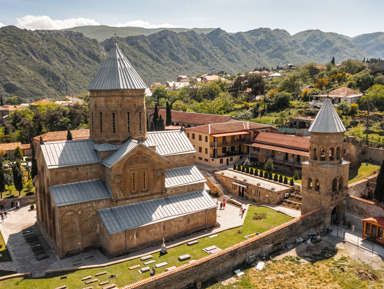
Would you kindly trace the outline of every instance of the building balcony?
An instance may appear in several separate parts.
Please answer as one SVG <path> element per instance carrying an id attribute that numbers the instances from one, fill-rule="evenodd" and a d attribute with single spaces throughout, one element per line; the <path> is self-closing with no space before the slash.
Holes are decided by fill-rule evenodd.
<path id="1" fill-rule="evenodd" d="M 249 140 L 247 139 L 243 140 L 241 140 L 235 141 L 237 140 L 230 141 L 232 140 L 221 142 L 211 142 L 210 145 L 212 147 L 223 147 L 239 145 L 245 144 L 249 142 Z"/>
<path id="2" fill-rule="evenodd" d="M 233 152 L 229 151 L 231 152 L 227 152 L 223 154 L 210 154 L 210 158 L 221 158 L 226 157 L 237 156 L 246 154 L 245 152 L 241 152 L 235 151 Z"/>

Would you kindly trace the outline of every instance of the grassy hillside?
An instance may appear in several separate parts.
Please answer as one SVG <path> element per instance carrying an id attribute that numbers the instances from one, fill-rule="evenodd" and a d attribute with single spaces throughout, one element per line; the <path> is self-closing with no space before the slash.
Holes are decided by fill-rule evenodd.
<path id="1" fill-rule="evenodd" d="M 362 50 L 372 57 L 377 58 L 384 58 L 384 33 L 382 32 L 378 32 L 376 33 L 364 34 L 353 38 L 352 41 Z"/>
<path id="2" fill-rule="evenodd" d="M 347 59 L 362 59 L 369 56 L 364 53 L 348 38 L 342 35 L 317 31 L 305 31 L 292 36 L 284 30 L 261 28 L 245 32 L 229 33 L 220 29 L 212 30 L 208 29 L 190 30 L 179 32 L 164 30 L 159 31 L 140 28 L 130 28 L 132 33 L 152 33 L 148 35 L 140 35 L 116 38 L 120 45 L 148 86 L 155 81 L 163 82 L 175 79 L 178 74 L 192 75 L 214 71 L 225 71 L 230 74 L 242 72 L 264 66 L 271 68 L 289 63 L 304 64 L 309 62 L 326 63 L 334 56 L 338 62 Z M 20 96 L 26 101 L 43 97 L 58 98 L 67 95 L 77 94 L 85 91 L 113 43 L 112 36 L 100 43 L 96 40 L 85 37 L 82 33 L 70 31 L 36 31 L 22 30 L 12 26 L 0 27 L 0 96 Z M 105 26 L 86 28 L 99 33 L 113 34 Z"/>

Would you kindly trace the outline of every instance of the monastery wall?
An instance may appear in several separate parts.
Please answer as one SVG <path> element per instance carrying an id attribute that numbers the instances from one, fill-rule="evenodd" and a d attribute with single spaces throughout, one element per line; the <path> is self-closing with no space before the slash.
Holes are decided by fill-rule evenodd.
<path id="1" fill-rule="evenodd" d="M 176 269 L 156 275 L 133 284 L 123 287 L 124 289 L 135 288 L 165 288 L 170 289 L 183 288 L 190 286 L 198 281 L 204 282 L 219 275 L 232 270 L 239 264 L 246 261 L 250 256 L 257 256 L 261 254 L 267 254 L 283 248 L 288 242 L 294 242 L 296 238 L 300 236 L 305 237 L 310 233 L 322 231 L 325 227 L 326 211 L 320 208 L 293 220 L 261 234 L 251 239 L 242 242 L 226 249 L 190 263 L 181 266 Z"/>
<path id="2" fill-rule="evenodd" d="M 373 191 L 375 187 L 378 174 L 374 174 L 364 179 L 349 185 L 348 188 L 348 194 L 352 196 L 361 197 L 365 196 L 366 197 L 368 196 L 368 192 L 369 190 Z"/>
<path id="3" fill-rule="evenodd" d="M 166 169 L 170 169 L 179 167 L 190 166 L 194 166 L 194 153 L 190 153 L 192 154 L 183 154 L 167 156 L 165 157 L 170 161 L 167 166 Z"/>
<path id="4" fill-rule="evenodd" d="M 180 186 L 176 187 L 168 188 L 167 187 L 166 196 L 170 196 L 182 194 L 199 190 L 204 190 L 204 183 L 202 182 L 203 183 L 199 183 L 193 184 Z"/>
<path id="5" fill-rule="evenodd" d="M 166 242 L 196 231 L 202 230 L 216 225 L 216 216 L 217 208 L 206 210 L 187 215 L 163 221 L 148 225 L 113 234 L 110 235 L 102 223 L 100 230 L 100 244 L 102 248 L 108 255 L 115 256 L 149 247 L 158 245 L 160 248 L 160 246 L 164 237 Z"/>
<path id="6" fill-rule="evenodd" d="M 52 169 L 48 169 L 47 171 L 48 187 L 52 186 L 71 183 L 75 182 L 91 180 L 98 179 L 103 179 L 104 177 L 103 169 L 101 164 L 87 164 L 85 165 L 74 166 Z"/>

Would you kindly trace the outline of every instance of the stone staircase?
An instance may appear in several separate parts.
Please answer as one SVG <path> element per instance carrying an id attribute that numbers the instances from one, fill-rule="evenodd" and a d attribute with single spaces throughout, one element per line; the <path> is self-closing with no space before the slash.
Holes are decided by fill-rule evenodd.
<path id="1" fill-rule="evenodd" d="M 207 180 L 212 186 L 217 188 L 219 195 L 220 196 L 225 195 L 229 195 L 230 193 L 228 189 L 224 186 L 220 184 L 220 183 L 217 179 L 214 174 L 207 171 L 203 171 L 202 169 L 201 173 L 202 172 L 204 176 Z"/>

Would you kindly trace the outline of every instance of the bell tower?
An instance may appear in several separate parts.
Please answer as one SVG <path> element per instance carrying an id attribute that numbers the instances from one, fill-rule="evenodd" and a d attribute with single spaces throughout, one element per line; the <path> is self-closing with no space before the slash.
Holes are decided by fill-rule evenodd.
<path id="1" fill-rule="evenodd" d="M 330 224 L 331 218 L 342 218 L 342 203 L 346 196 L 348 189 L 349 167 L 349 162 L 343 159 L 343 137 L 346 130 L 343 124 L 328 97 L 326 98 L 322 106 L 309 130 L 311 132 L 310 143 L 310 153 L 309 160 L 302 163 L 302 205 L 301 212 L 304 214 L 317 208 L 322 207 L 328 210 L 328 217 L 327 224 Z"/>
<path id="2" fill-rule="evenodd" d="M 88 88 L 90 97 L 90 111 L 89 124 L 91 137 L 95 143 L 100 144 L 104 143 L 117 144 L 121 144 L 130 138 L 138 140 L 145 140 L 147 136 L 147 129 L 145 99 L 145 93 L 146 85 L 116 43 L 109 52 L 106 59 L 98 72 L 92 81 Z"/>

